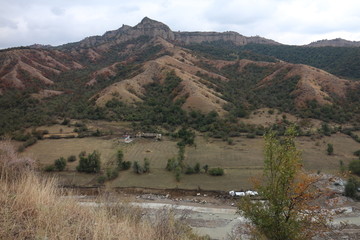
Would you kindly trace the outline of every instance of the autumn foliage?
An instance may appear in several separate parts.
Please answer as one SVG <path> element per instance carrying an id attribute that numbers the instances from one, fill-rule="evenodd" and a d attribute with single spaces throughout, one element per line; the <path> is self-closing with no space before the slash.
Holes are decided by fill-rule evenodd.
<path id="1" fill-rule="evenodd" d="M 306 174 L 302 169 L 300 151 L 297 150 L 294 143 L 295 133 L 294 128 L 287 129 L 287 134 L 282 138 L 277 137 L 273 131 L 265 135 L 265 148 L 264 171 L 262 179 L 255 181 L 255 186 L 259 193 L 266 200 L 262 201 L 253 201 L 249 198 L 243 198 L 239 204 L 239 208 L 242 214 L 251 221 L 251 229 L 253 234 L 259 239 L 293 240 L 310 239 L 314 236 L 319 235 L 327 230 L 327 223 L 331 219 L 329 212 L 320 208 L 315 202 L 323 193 L 314 186 L 319 178 Z"/>

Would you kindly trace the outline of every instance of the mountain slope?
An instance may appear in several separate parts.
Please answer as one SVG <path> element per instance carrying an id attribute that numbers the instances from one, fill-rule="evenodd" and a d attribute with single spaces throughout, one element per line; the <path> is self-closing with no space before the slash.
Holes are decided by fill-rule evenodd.
<path id="1" fill-rule="evenodd" d="M 17 125 L 22 126 L 22 119 L 29 123 L 47 121 L 53 116 L 134 121 L 150 119 L 152 124 L 165 123 L 172 125 L 190 121 L 194 118 L 209 123 L 219 116 L 232 119 L 246 116 L 250 111 L 265 107 L 275 108 L 303 116 L 320 118 L 328 120 L 347 121 L 357 116 L 358 102 L 356 93 L 360 82 L 348 80 L 331 74 L 323 70 L 297 62 L 296 58 L 308 59 L 306 54 L 314 52 L 328 60 L 320 62 L 325 66 L 331 68 L 328 49 L 318 48 L 283 46 L 273 41 L 257 37 L 246 37 L 234 32 L 219 33 L 185 32 L 174 32 L 166 25 L 145 17 L 140 23 L 133 27 L 124 25 L 120 29 L 107 32 L 102 36 L 89 37 L 79 42 L 63 45 L 55 48 L 36 46 L 32 48 L 22 48 L 0 51 L 0 100 L 4 103 L 1 110 L 5 117 L 0 122 L 6 130 L 9 126 L 10 118 L 18 118 Z M 334 48 L 333 56 L 351 61 L 357 57 L 357 51 L 351 50 L 355 58 L 347 59 L 349 52 L 343 48 Z M 22 111 L 12 111 L 11 105 Z M 286 58 L 292 61 L 285 62 Z M 360 73 L 354 68 L 355 73 Z M 18 99 L 12 98 L 19 95 Z M 160 100 L 164 102 L 162 106 Z"/>

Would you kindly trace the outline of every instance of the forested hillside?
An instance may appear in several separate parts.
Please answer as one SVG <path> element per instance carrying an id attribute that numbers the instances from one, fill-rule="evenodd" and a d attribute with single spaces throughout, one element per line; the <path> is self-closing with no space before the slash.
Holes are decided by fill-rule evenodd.
<path id="1" fill-rule="evenodd" d="M 253 44 L 249 44 L 242 46 L 237 46 L 231 42 L 219 41 L 210 43 L 194 44 L 188 47 L 193 50 L 197 51 L 212 57 L 227 60 L 248 59 L 256 61 L 275 61 L 280 60 L 296 64 L 304 64 L 316 67 L 338 76 L 351 79 L 360 79 L 360 68 L 359 64 L 360 58 L 360 47 L 317 47 L 301 46 L 279 45 Z"/>

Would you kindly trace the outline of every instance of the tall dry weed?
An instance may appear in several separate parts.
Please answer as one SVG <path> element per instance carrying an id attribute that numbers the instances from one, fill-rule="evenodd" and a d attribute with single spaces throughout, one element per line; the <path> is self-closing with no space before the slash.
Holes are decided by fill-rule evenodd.
<path id="1" fill-rule="evenodd" d="M 20 176 L 23 172 L 33 169 L 35 165 L 35 163 L 31 158 L 27 157 L 23 157 L 18 154 L 9 140 L 4 140 L 0 141 L 0 177 L 2 181 L 10 181 L 15 179 Z"/>
<path id="2" fill-rule="evenodd" d="M 174 219 L 170 212 L 163 211 L 152 219 L 144 217 L 146 213 L 141 209 L 124 204 L 108 205 L 112 207 L 88 207 L 82 206 L 73 198 L 64 196 L 63 190 L 57 187 L 57 181 L 53 178 L 44 178 L 34 172 L 34 161 L 28 158 L 23 158 L 19 156 L 9 142 L 0 142 L 0 168 L 1 172 L 0 181 L 0 239 L 87 239 L 109 239 L 134 240 L 151 239 L 156 240 L 163 239 L 171 240 L 204 239 L 193 234 L 189 228 L 184 228 L 185 225 L 181 224 Z"/>

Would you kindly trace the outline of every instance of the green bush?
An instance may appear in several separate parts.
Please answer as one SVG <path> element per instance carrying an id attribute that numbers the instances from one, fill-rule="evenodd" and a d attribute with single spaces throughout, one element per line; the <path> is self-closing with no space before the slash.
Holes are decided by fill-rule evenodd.
<path id="1" fill-rule="evenodd" d="M 65 158 L 61 157 L 60 158 L 55 160 L 54 163 L 55 169 L 59 171 L 63 171 L 64 170 L 66 166 L 66 162 Z"/>
<path id="2" fill-rule="evenodd" d="M 248 138 L 255 138 L 256 137 L 255 133 L 249 133 L 245 136 Z"/>
<path id="3" fill-rule="evenodd" d="M 187 166 L 185 170 L 185 174 L 191 175 L 189 174 L 195 174 L 195 171 L 193 167 L 189 166 Z"/>
<path id="4" fill-rule="evenodd" d="M 208 170 L 208 173 L 213 176 L 220 176 L 224 175 L 224 171 L 223 169 L 218 167 L 219 168 L 212 168 Z"/>
<path id="5" fill-rule="evenodd" d="M 327 144 L 327 154 L 329 155 L 333 155 L 334 151 L 333 144 Z"/>
<path id="6" fill-rule="evenodd" d="M 204 168 L 205 173 L 208 173 L 209 166 L 207 164 L 203 166 L 203 170 Z"/>
<path id="7" fill-rule="evenodd" d="M 133 164 L 133 169 L 134 173 L 138 174 L 142 174 L 144 172 L 142 167 L 136 160 Z"/>
<path id="8" fill-rule="evenodd" d="M 168 159 L 166 167 L 166 170 L 171 171 L 175 170 L 176 168 L 179 164 L 178 160 L 175 158 L 170 158 L 172 159 Z"/>
<path id="9" fill-rule="evenodd" d="M 88 155 L 88 156 L 79 155 L 80 159 L 79 164 L 76 169 L 80 172 L 91 173 L 96 173 L 100 171 L 100 167 L 101 163 L 100 158 L 100 153 L 97 151 L 93 151 L 93 153 L 89 154 Z"/>
<path id="10" fill-rule="evenodd" d="M 62 122 L 61 125 L 68 125 L 70 123 L 70 119 L 65 118 Z"/>
<path id="11" fill-rule="evenodd" d="M 102 133 L 99 129 L 95 129 L 97 130 L 91 134 L 92 136 L 97 137 L 101 136 L 102 134 Z"/>
<path id="12" fill-rule="evenodd" d="M 119 170 L 122 169 L 123 169 L 123 161 L 124 155 L 122 150 L 118 150 L 117 153 L 117 166 Z"/>
<path id="13" fill-rule="evenodd" d="M 359 160 L 354 160 L 349 163 L 349 169 L 351 172 L 352 173 L 353 173 L 360 176 L 360 160 L 358 159 Z"/>
<path id="14" fill-rule="evenodd" d="M 352 178 L 349 178 L 345 186 L 345 196 L 353 198 L 356 198 L 356 194 L 359 183 L 357 182 L 355 178 L 351 177 Z"/>
<path id="15" fill-rule="evenodd" d="M 136 174 L 148 173 L 150 170 L 150 163 L 148 159 L 146 158 L 144 158 L 144 163 L 142 167 L 136 160 L 133 165 L 133 169 Z"/>
<path id="16" fill-rule="evenodd" d="M 357 156 L 360 157 L 360 150 L 358 150 L 353 153 L 356 157 Z"/>
<path id="17" fill-rule="evenodd" d="M 107 179 L 106 176 L 102 175 L 98 177 L 97 182 L 100 184 L 104 184 Z"/>
<path id="18" fill-rule="evenodd" d="M 74 155 L 72 155 L 68 157 L 67 160 L 69 162 L 75 162 L 76 160 L 76 156 Z"/>
<path id="19" fill-rule="evenodd" d="M 36 143 L 37 142 L 37 138 L 36 137 L 33 137 L 29 138 L 28 141 L 27 139 L 23 145 L 25 149 L 26 148 Z"/>
<path id="20" fill-rule="evenodd" d="M 150 161 L 146 158 L 144 158 L 144 162 L 143 171 L 144 173 L 148 173 L 150 170 Z"/>
<path id="21" fill-rule="evenodd" d="M 182 171 L 180 166 L 177 166 L 175 169 L 175 177 L 177 182 L 179 182 L 181 179 L 181 173 Z"/>
<path id="22" fill-rule="evenodd" d="M 48 165 L 44 167 L 44 171 L 49 172 L 55 171 L 55 166 L 53 165 Z"/>
<path id="23" fill-rule="evenodd" d="M 121 170 L 126 170 L 130 169 L 131 165 L 132 165 L 131 161 L 123 161 L 121 165 Z"/>
<path id="24" fill-rule="evenodd" d="M 200 169 L 200 164 L 198 163 L 196 163 L 194 167 L 195 174 L 196 173 L 200 173 L 201 167 Z"/>
<path id="25" fill-rule="evenodd" d="M 12 137 L 13 140 L 20 141 L 24 141 L 24 142 L 28 140 L 30 137 L 31 139 L 31 135 L 28 133 L 25 134 L 23 131 L 18 131 L 14 133 Z"/>
<path id="26" fill-rule="evenodd" d="M 118 177 L 119 174 L 118 169 L 114 168 L 107 168 L 106 171 L 106 176 L 107 180 L 112 180 Z"/>

